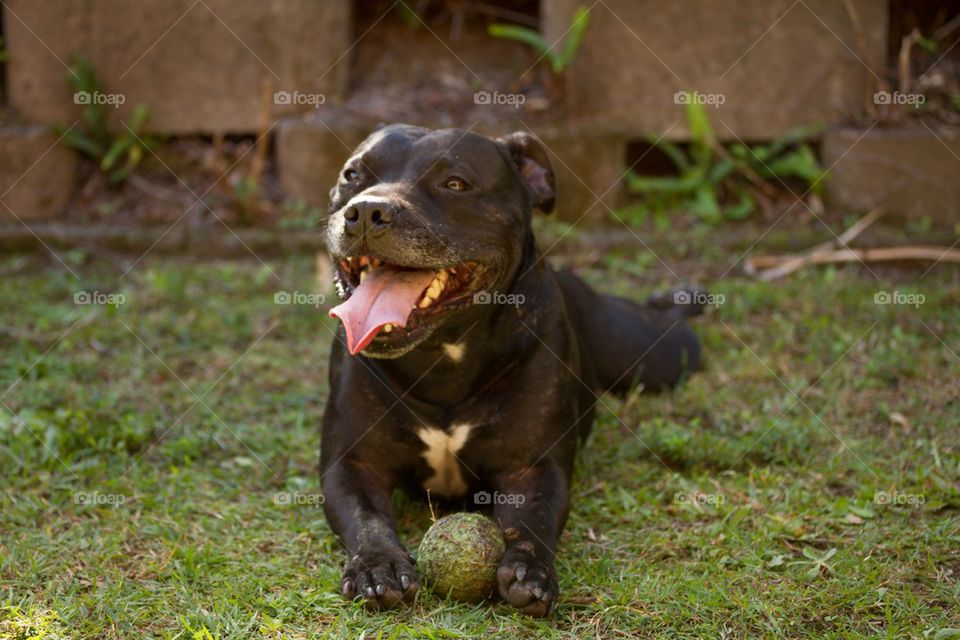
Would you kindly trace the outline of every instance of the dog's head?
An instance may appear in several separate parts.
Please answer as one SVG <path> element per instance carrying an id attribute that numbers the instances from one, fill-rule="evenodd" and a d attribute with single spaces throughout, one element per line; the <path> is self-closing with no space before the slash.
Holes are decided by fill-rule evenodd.
<path id="1" fill-rule="evenodd" d="M 396 124 L 376 131 L 357 148 L 342 170 L 337 184 L 331 191 L 331 203 L 325 236 L 327 247 L 336 264 L 335 281 L 342 303 L 330 312 L 344 323 L 350 353 L 385 358 L 402 356 L 477 302 L 487 302 L 483 293 L 505 292 L 514 279 L 528 244 L 529 226 L 533 210 L 552 211 L 555 189 L 552 167 L 544 146 L 529 133 L 515 133 L 495 140 L 459 129 L 435 130 Z"/>

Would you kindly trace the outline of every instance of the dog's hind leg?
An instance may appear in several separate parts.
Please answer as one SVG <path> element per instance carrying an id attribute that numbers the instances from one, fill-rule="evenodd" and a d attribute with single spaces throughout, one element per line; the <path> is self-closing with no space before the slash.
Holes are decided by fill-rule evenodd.
<path id="1" fill-rule="evenodd" d="M 661 390 L 675 386 L 687 374 L 699 368 L 701 355 L 699 340 L 686 322 L 686 318 L 701 313 L 702 305 L 694 304 L 700 297 L 696 291 L 680 291 L 652 298 L 645 304 L 638 304 L 622 298 L 597 293 L 571 272 L 564 270 L 556 274 L 572 321 L 576 326 L 582 357 L 589 361 L 598 391 L 625 392 L 640 384 L 647 390 Z"/>

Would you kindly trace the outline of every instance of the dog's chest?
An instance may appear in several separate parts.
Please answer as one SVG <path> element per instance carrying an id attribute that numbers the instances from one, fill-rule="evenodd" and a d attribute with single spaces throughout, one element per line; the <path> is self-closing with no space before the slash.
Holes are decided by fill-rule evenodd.
<path id="1" fill-rule="evenodd" d="M 459 454 L 467 443 L 473 428 L 471 424 L 462 423 L 452 425 L 447 429 L 425 426 L 419 427 L 417 434 L 425 447 L 421 455 L 433 473 L 422 483 L 424 488 L 435 494 L 451 497 L 462 495 L 468 488 L 463 476 Z"/>

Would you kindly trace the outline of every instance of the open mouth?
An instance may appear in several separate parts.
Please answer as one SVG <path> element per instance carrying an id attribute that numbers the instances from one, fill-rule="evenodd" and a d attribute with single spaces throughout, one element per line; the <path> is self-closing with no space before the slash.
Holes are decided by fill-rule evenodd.
<path id="1" fill-rule="evenodd" d="M 470 261 L 439 269 L 420 269 L 391 264 L 379 258 L 367 255 L 343 258 L 339 261 L 336 283 L 341 296 L 348 298 L 330 311 L 330 315 L 339 319 L 344 324 L 349 352 L 354 355 L 366 348 L 374 339 L 400 341 L 411 338 L 428 327 L 433 319 L 450 310 L 471 304 L 475 293 L 485 284 L 489 271 L 478 262 Z"/>

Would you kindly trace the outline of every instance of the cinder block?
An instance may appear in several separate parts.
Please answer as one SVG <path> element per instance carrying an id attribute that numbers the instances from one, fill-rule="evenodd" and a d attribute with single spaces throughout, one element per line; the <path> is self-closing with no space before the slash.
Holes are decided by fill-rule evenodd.
<path id="1" fill-rule="evenodd" d="M 0 197 L 0 220 L 4 223 L 39 220 L 57 216 L 69 201 L 75 189 L 77 176 L 77 156 L 57 142 L 59 136 L 45 128 L 37 126 L 27 127 L 0 127 Z"/>
<path id="2" fill-rule="evenodd" d="M 833 207 L 856 211 L 867 211 L 881 204 L 893 218 L 916 218 L 929 215 L 937 224 L 953 226 L 960 223 L 960 131 L 931 131 L 923 127 L 907 129 L 875 129 L 868 131 L 849 128 L 830 130 L 825 134 L 823 142 L 823 163 L 832 168 L 826 182 L 828 202 Z"/>
<path id="3" fill-rule="evenodd" d="M 566 221 L 587 223 L 608 219 L 610 210 L 623 204 L 624 191 L 623 176 L 626 169 L 626 140 L 622 135 L 588 130 L 567 129 L 553 129 L 536 132 L 550 152 L 554 167 L 557 186 L 556 210 L 558 218 Z"/>
<path id="4" fill-rule="evenodd" d="M 675 97 L 678 91 L 698 92 L 702 101 L 722 95 L 723 104 L 707 108 L 718 135 L 725 139 L 766 140 L 799 126 L 861 113 L 885 60 L 888 16 L 887 0 L 851 0 L 860 30 L 844 8 L 848 3 L 835 0 L 744 0 L 736 3 L 713 0 L 605 0 L 594 5 L 582 47 L 568 73 L 568 100 L 583 117 L 634 136 L 652 134 L 681 139 L 688 135 L 683 105 Z M 541 0 L 543 29 L 550 42 L 561 40 L 581 0 Z"/>
<path id="5" fill-rule="evenodd" d="M 8 101 L 25 118 L 36 123 L 72 122 L 80 115 L 68 82 L 67 65 L 75 54 L 83 54 L 92 62 L 106 93 L 123 95 L 124 103 L 116 110 L 119 118 L 127 118 L 134 105 L 144 102 L 151 111 L 150 130 L 181 134 L 218 132 L 237 133 L 257 131 L 263 83 L 271 91 L 295 92 L 307 96 L 323 95 L 328 103 L 341 99 L 348 78 L 344 55 L 352 41 L 349 0 L 206 0 L 202 3 L 191 0 L 7 0 L 3 15 L 10 60 L 7 66 Z M 299 106 L 308 109 L 313 105 L 307 100 Z"/>
<path id="6" fill-rule="evenodd" d="M 325 207 L 328 203 L 330 189 L 335 185 L 341 168 L 353 150 L 377 125 L 373 122 L 360 121 L 328 113 L 326 109 L 323 115 L 300 119 L 286 119 L 276 128 L 276 160 L 280 183 L 287 197 L 305 202 L 311 205 Z"/>

